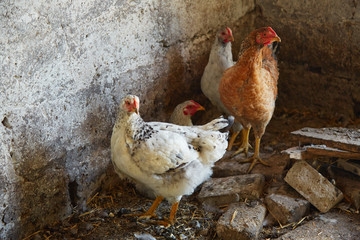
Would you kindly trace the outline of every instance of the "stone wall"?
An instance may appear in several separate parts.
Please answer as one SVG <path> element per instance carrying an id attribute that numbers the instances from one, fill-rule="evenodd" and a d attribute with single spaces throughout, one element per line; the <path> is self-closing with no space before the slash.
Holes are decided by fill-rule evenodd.
<path id="1" fill-rule="evenodd" d="M 2 170 L 0 174 L 0 239 L 17 239 L 70 214 L 75 205 L 82 210 L 86 210 L 86 201 L 112 171 L 110 160 L 109 143 L 117 105 L 121 97 L 128 93 L 140 95 L 142 105 L 141 112 L 145 119 L 166 120 L 171 109 L 183 99 L 200 96 L 199 80 L 206 63 L 215 32 L 224 24 L 232 27 L 235 33 L 251 29 L 250 25 L 243 29 L 240 23 L 254 21 L 255 3 L 250 0 L 200 1 L 122 0 L 107 0 L 73 1 L 67 0 L 49 1 L 41 0 L 13 1 L 5 0 L 0 3 L 0 60 L 1 64 L 0 81 L 0 166 Z"/>
<path id="2" fill-rule="evenodd" d="M 351 0 L 340 1 L 334 0 L 315 1 L 262 0 L 257 2 L 259 15 L 255 26 L 271 25 L 282 39 L 279 59 L 280 61 L 279 97 L 277 101 L 277 108 L 284 108 L 315 112 L 327 115 L 332 118 L 346 121 L 351 119 L 360 118 L 360 47 L 358 43 L 360 39 L 360 10 L 359 1 Z"/>

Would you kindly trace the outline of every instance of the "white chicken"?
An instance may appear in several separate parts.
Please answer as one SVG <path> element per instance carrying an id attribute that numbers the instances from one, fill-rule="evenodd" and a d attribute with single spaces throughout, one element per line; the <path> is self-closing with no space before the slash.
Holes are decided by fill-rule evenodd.
<path id="1" fill-rule="evenodd" d="M 184 102 L 177 105 L 174 110 L 171 116 L 170 117 L 170 122 L 174 124 L 185 126 L 193 126 L 193 124 L 191 118 L 196 112 L 201 110 L 205 110 L 205 108 L 198 103 L 192 100 L 188 100 Z"/>
<path id="2" fill-rule="evenodd" d="M 205 96 L 210 100 L 213 105 L 217 107 L 219 111 L 227 115 L 231 115 L 220 99 L 219 88 L 220 81 L 222 77 L 225 70 L 234 65 L 234 63 L 231 48 L 231 42 L 234 40 L 231 29 L 227 27 L 223 27 L 217 32 L 215 40 L 212 46 L 210 54 L 208 63 L 205 69 L 201 79 L 201 89 Z M 229 142 L 228 150 L 231 150 L 233 144 L 237 136 L 241 132 L 242 126 L 239 122 L 235 121 L 232 128 L 233 132 L 232 136 Z"/>
<path id="3" fill-rule="evenodd" d="M 181 196 L 192 194 L 196 187 L 210 177 L 214 163 L 220 159 L 226 152 L 228 132 L 220 132 L 219 130 L 227 131 L 235 118 L 231 117 L 228 120 L 221 117 L 214 120 L 207 124 L 199 126 L 179 126 L 174 124 L 159 122 L 146 122 L 139 116 L 139 98 L 134 95 L 129 95 L 121 100 L 119 111 L 116 122 L 113 129 L 111 140 L 111 146 L 112 160 L 115 170 L 121 178 L 127 178 L 135 182 L 142 183 L 145 187 L 153 190 L 157 197 L 151 207 L 144 214 L 139 214 L 142 218 L 146 218 L 155 216 L 155 210 L 164 198 L 172 204 L 170 216 L 167 220 L 156 222 L 167 226 L 174 224 L 175 216 Z"/>

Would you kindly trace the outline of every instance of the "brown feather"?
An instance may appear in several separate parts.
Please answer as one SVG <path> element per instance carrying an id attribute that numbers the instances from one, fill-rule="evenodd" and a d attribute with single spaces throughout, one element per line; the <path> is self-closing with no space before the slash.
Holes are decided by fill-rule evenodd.
<path id="1" fill-rule="evenodd" d="M 275 102 L 277 94 L 277 82 L 279 74 L 276 60 L 272 55 L 272 48 L 256 43 L 257 31 L 253 31 L 244 41 L 241 48 L 238 62 L 232 67 L 226 70 L 223 75 L 219 88 L 221 99 L 224 104 L 239 122 L 246 128 L 253 128 L 257 137 L 261 137 L 264 133 L 265 129 L 273 114 L 275 106 Z"/>

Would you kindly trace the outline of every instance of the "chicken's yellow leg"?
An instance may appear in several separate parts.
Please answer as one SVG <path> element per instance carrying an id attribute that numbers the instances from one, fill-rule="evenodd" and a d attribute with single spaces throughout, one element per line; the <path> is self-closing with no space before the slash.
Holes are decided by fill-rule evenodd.
<path id="1" fill-rule="evenodd" d="M 262 164 L 267 166 L 271 166 L 269 164 L 263 161 L 260 157 L 259 151 L 260 149 L 260 145 L 261 137 L 255 137 L 255 151 L 253 156 L 245 160 L 244 160 L 240 162 L 252 162 L 248 170 L 247 169 L 247 173 L 250 173 L 253 168 L 258 161 Z"/>
<path id="2" fill-rule="evenodd" d="M 170 227 L 168 226 L 174 225 L 175 221 L 175 216 L 178 208 L 179 202 L 175 202 L 172 206 L 171 209 L 170 214 L 168 219 L 157 221 L 154 223 L 165 226 L 166 227 Z"/>
<path id="3" fill-rule="evenodd" d="M 163 201 L 164 197 L 160 196 L 157 196 L 150 208 L 144 213 L 127 214 L 124 216 L 138 216 L 140 220 L 141 219 L 155 217 L 156 217 L 155 211 L 162 201 Z"/>
<path id="4" fill-rule="evenodd" d="M 233 132 L 231 137 L 229 141 L 227 151 L 230 151 L 231 150 L 233 145 L 236 138 L 240 132 Z"/>
<path id="5" fill-rule="evenodd" d="M 249 137 L 249 133 L 251 128 L 246 129 L 244 128 L 241 132 L 241 144 L 238 149 L 237 151 L 236 151 L 231 155 L 232 157 L 242 152 L 246 153 L 245 154 L 246 157 L 248 153 L 249 144 L 248 141 Z"/>
<path id="6" fill-rule="evenodd" d="M 173 225 L 175 221 L 175 216 L 178 208 L 179 202 L 175 202 L 172 206 L 170 213 L 169 218 L 168 220 L 171 225 Z"/>

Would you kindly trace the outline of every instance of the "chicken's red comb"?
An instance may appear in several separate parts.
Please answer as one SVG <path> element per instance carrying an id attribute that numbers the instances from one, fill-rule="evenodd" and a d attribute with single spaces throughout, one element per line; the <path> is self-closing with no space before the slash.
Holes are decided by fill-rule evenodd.
<path id="1" fill-rule="evenodd" d="M 138 106 L 138 102 L 137 102 L 135 97 L 133 97 L 134 106 L 137 108 Z"/>
<path id="2" fill-rule="evenodd" d="M 191 103 L 195 105 L 200 105 L 200 104 L 194 101 L 195 100 L 190 100 Z"/>
<path id="3" fill-rule="evenodd" d="M 230 28 L 228 26 L 226 29 L 229 35 L 231 36 L 232 34 L 232 32 Z"/>
<path id="4" fill-rule="evenodd" d="M 277 36 L 276 32 L 270 27 L 266 28 L 273 34 L 276 36 Z"/>

